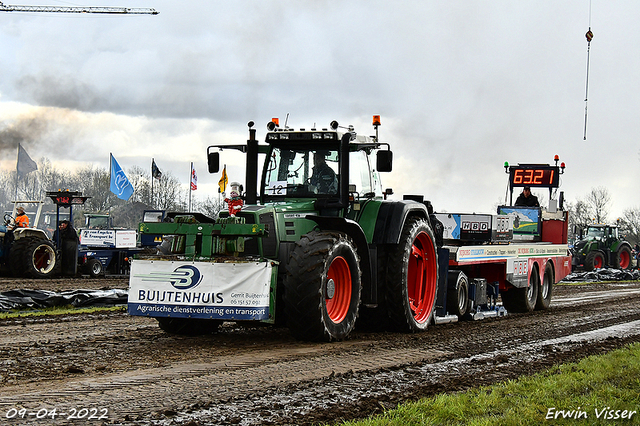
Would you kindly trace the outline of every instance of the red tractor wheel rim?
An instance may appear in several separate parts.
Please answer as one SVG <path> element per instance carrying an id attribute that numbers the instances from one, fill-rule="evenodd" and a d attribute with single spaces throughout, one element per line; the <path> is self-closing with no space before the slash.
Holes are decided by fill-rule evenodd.
<path id="1" fill-rule="evenodd" d="M 408 266 L 408 278 L 407 282 L 408 290 L 409 304 L 415 320 L 419 323 L 423 323 L 430 318 L 435 298 L 437 275 L 435 249 L 431 239 L 427 233 L 422 232 L 414 240 Z"/>
<path id="2" fill-rule="evenodd" d="M 602 257 L 600 256 L 596 256 L 594 260 L 594 267 L 597 269 L 601 269 L 603 266 L 604 262 Z"/>
<path id="3" fill-rule="evenodd" d="M 327 282 L 332 281 L 335 289 L 331 298 L 326 297 L 325 302 L 327 314 L 333 323 L 339 323 L 345 318 L 349 310 L 351 302 L 352 285 L 350 269 L 348 263 L 344 257 L 339 256 L 333 259 L 328 271 L 327 278 Z"/>
<path id="4" fill-rule="evenodd" d="M 630 265 L 630 258 L 629 253 L 625 251 L 621 251 L 620 254 L 620 267 L 623 269 L 627 269 Z"/>
<path id="5" fill-rule="evenodd" d="M 39 271 L 44 272 L 48 272 L 51 266 L 52 258 L 52 249 L 46 246 L 40 246 L 34 251 L 33 258 L 34 265 Z"/>

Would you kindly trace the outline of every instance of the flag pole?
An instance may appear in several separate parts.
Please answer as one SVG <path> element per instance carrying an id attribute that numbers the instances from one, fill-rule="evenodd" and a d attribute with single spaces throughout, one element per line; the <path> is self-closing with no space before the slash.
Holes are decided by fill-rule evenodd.
<path id="1" fill-rule="evenodd" d="M 20 142 L 18 145 L 17 159 L 16 168 L 15 193 L 15 195 L 14 200 L 18 200 L 18 186 L 19 172 L 18 168 L 19 160 Z M 14 202 L 14 212 L 16 207 Z"/>
<path id="2" fill-rule="evenodd" d="M 192 186 L 191 181 L 192 183 L 193 166 L 193 162 L 191 162 L 191 167 L 189 177 L 189 197 L 188 208 L 188 212 L 191 212 L 191 198 Z"/>
<path id="3" fill-rule="evenodd" d="M 151 205 L 152 209 L 155 209 L 154 196 L 153 192 L 154 180 L 154 171 L 153 169 L 154 159 L 152 156 L 151 178 Z"/>

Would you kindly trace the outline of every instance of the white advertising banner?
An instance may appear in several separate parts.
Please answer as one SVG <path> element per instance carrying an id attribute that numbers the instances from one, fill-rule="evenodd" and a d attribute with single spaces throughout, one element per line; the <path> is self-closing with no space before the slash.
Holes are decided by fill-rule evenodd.
<path id="1" fill-rule="evenodd" d="M 115 231 L 111 230 L 83 229 L 80 232 L 80 244 L 92 247 L 113 247 L 115 244 Z"/>
<path id="2" fill-rule="evenodd" d="M 135 248 L 137 245 L 137 230 L 116 230 L 116 248 Z"/>
<path id="3" fill-rule="evenodd" d="M 83 229 L 80 233 L 80 244 L 90 247 L 119 248 L 135 248 L 137 243 L 137 235 L 136 230 L 110 230 L 88 229 Z"/>
<path id="4" fill-rule="evenodd" d="M 224 263 L 148 260 L 133 260 L 131 265 L 128 301 L 128 311 L 130 315 L 160 317 L 200 318 L 228 320 L 259 320 L 268 319 L 272 266 L 270 262 Z"/>

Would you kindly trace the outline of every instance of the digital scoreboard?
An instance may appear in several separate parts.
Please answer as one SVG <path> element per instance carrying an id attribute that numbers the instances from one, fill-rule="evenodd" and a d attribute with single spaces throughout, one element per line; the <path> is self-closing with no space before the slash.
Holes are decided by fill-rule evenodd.
<path id="1" fill-rule="evenodd" d="M 82 196 L 82 192 L 74 191 L 58 191 L 56 192 L 47 192 L 46 195 L 52 200 L 54 204 L 64 207 L 68 207 L 72 205 L 81 205 L 85 203 L 87 199 L 92 197 Z"/>
<path id="2" fill-rule="evenodd" d="M 532 187 L 553 188 L 559 187 L 560 167 L 547 165 L 526 165 L 509 166 L 509 181 L 511 187 L 521 187 L 528 186 Z"/>

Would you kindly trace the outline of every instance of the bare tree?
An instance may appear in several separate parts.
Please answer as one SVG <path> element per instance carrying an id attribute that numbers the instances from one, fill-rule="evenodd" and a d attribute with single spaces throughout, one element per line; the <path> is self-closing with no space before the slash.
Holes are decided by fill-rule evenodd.
<path id="1" fill-rule="evenodd" d="M 604 187 L 592 188 L 591 192 L 587 195 L 586 202 L 594 216 L 595 222 L 598 223 L 604 223 L 607 221 L 607 217 L 609 213 L 609 206 L 611 198 L 609 191 Z"/>
<path id="2" fill-rule="evenodd" d="M 217 218 L 219 213 L 224 207 L 224 202 L 221 197 L 215 197 L 207 196 L 207 198 L 203 201 L 195 204 L 195 210 L 199 211 L 208 216 L 212 218 Z"/>
<path id="3" fill-rule="evenodd" d="M 152 206 L 150 188 L 151 185 L 150 180 L 150 173 L 141 167 L 139 166 L 133 166 L 127 170 L 126 174 L 134 190 L 132 197 L 129 201 L 133 203 L 134 202 L 142 203 L 149 206 Z"/>
<path id="4" fill-rule="evenodd" d="M 86 203 L 84 209 L 94 213 L 103 213 L 107 212 L 112 208 L 124 204 L 124 201 L 117 198 L 110 190 L 109 172 L 104 168 L 95 168 L 91 165 L 77 171 L 78 186 L 78 190 L 82 191 L 84 195 L 90 197 Z"/>
<path id="5" fill-rule="evenodd" d="M 160 209 L 170 211 L 185 211 L 185 197 L 179 183 L 178 179 L 169 172 L 164 172 L 156 187 L 154 183 L 154 196 L 157 208 Z"/>
<path id="6" fill-rule="evenodd" d="M 74 173 L 57 170 L 47 158 L 41 158 L 36 171 L 31 172 L 17 180 L 16 171 L 0 171 L 0 206 L 7 210 L 12 210 L 11 201 L 17 197 L 23 199 L 43 200 L 52 203 L 44 197 L 46 192 L 60 190 L 81 191 L 84 195 L 89 197 L 83 209 L 88 212 L 103 213 L 118 210 L 125 221 L 132 223 L 139 220 L 140 211 L 145 208 L 156 208 L 171 211 L 186 211 L 186 196 L 177 178 L 169 172 L 164 172 L 160 180 L 154 180 L 153 195 L 155 203 L 152 202 L 150 173 L 135 165 L 127 171 L 127 176 L 134 189 L 134 195 L 127 201 L 118 199 L 110 190 L 110 178 L 108 169 L 90 165 L 80 169 Z M 217 214 L 221 207 L 216 205 L 216 200 L 206 200 L 197 207 L 209 214 Z M 73 212 L 81 214 L 81 208 Z M 128 203 L 136 206 L 127 207 Z"/>
<path id="7" fill-rule="evenodd" d="M 621 232 L 625 237 L 632 245 L 640 242 L 640 208 L 636 207 L 624 210 L 623 215 L 619 223 Z"/>

